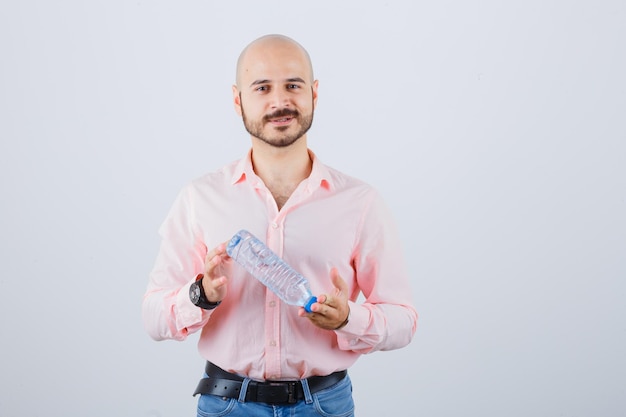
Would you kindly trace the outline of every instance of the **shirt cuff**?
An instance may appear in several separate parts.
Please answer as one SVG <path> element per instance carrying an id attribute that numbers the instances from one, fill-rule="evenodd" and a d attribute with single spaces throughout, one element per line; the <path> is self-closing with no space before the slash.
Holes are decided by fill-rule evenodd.
<path id="1" fill-rule="evenodd" d="M 202 322 L 203 318 L 203 310 L 192 303 L 189 296 L 189 290 L 191 285 L 195 280 L 184 285 L 179 291 L 176 298 L 175 309 L 176 307 L 176 325 L 178 329 L 190 328 Z"/>
<path id="2" fill-rule="evenodd" d="M 351 301 L 348 301 L 349 311 L 349 319 L 347 324 L 339 329 L 335 330 L 338 334 L 346 336 L 352 334 L 360 334 L 360 332 L 366 328 L 369 321 L 369 313 L 367 310 L 362 308 L 357 304 Z"/>

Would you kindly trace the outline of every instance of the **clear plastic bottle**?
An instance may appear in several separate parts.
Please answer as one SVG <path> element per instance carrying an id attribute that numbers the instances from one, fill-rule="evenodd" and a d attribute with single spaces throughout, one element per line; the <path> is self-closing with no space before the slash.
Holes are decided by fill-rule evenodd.
<path id="1" fill-rule="evenodd" d="M 257 238 L 246 230 L 241 230 L 231 238 L 226 249 L 229 256 L 233 259 L 278 296 L 287 304 L 305 307 L 306 312 L 311 312 L 310 308 L 312 304 L 316 302 L 317 298 L 313 296 L 306 278 L 297 272 Z"/>

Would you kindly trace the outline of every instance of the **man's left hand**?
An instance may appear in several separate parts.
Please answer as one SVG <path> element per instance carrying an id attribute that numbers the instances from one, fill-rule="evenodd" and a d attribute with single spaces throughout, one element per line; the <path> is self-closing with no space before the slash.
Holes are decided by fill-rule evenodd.
<path id="1" fill-rule="evenodd" d="M 299 316 L 304 317 L 308 317 L 313 324 L 323 329 L 330 330 L 336 330 L 344 325 L 347 321 L 349 315 L 348 294 L 349 289 L 347 284 L 341 277 L 336 268 L 331 268 L 330 275 L 334 288 L 333 294 L 323 294 L 317 297 L 317 302 L 311 305 L 312 313 L 308 313 L 301 307 L 299 311 Z"/>

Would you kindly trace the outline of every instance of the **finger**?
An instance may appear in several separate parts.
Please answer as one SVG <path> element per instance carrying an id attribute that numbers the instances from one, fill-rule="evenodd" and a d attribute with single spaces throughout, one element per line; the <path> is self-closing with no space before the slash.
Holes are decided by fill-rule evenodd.
<path id="1" fill-rule="evenodd" d="M 318 301 L 319 302 L 312 304 L 311 309 L 312 313 L 316 314 L 320 316 L 327 316 L 331 310 L 335 309 L 334 308 Z"/>
<path id="2" fill-rule="evenodd" d="M 347 284 L 343 280 L 339 274 L 337 268 L 333 267 L 330 272 L 331 277 L 331 281 L 335 289 L 335 294 L 341 297 L 342 295 L 347 297 L 347 293 L 348 289 Z M 326 305 L 336 307 L 336 302 L 335 297 L 329 294 L 323 294 L 318 297 L 318 303 Z"/>
<path id="3" fill-rule="evenodd" d="M 327 301 L 329 297 L 327 294 L 321 294 L 321 295 L 317 297 L 317 303 L 320 304 L 326 304 Z"/>
<path id="4" fill-rule="evenodd" d="M 347 297 L 348 295 L 348 291 L 349 289 L 347 284 L 339 274 L 338 269 L 336 268 L 332 268 L 331 271 L 331 281 L 336 289 L 337 289 L 339 294 L 342 294 Z"/>
<path id="5" fill-rule="evenodd" d="M 224 277 L 222 276 L 212 281 L 212 285 L 214 290 L 216 290 L 216 291 L 221 289 L 225 286 L 227 281 L 226 277 Z"/>
<path id="6" fill-rule="evenodd" d="M 224 261 L 228 260 L 228 256 L 225 249 L 226 245 L 224 242 L 219 245 L 211 250 L 207 252 L 205 259 L 205 268 L 207 273 L 212 273 L 216 266 L 217 266 Z"/>
<path id="7" fill-rule="evenodd" d="M 206 275 L 207 274 L 212 276 L 213 272 L 217 266 L 221 263 L 221 258 L 219 255 L 215 255 L 214 257 L 208 258 L 205 264 Z"/>
<path id="8" fill-rule="evenodd" d="M 223 244 L 221 244 L 216 247 L 208 251 L 205 257 L 205 263 L 209 263 L 213 258 L 225 250 L 224 249 Z"/>

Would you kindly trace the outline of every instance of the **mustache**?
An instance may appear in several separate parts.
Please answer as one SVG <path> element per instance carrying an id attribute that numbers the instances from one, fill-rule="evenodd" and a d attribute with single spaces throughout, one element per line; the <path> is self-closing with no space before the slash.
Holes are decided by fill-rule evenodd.
<path id="1" fill-rule="evenodd" d="M 271 119 L 286 117 L 292 117 L 296 118 L 299 116 L 299 112 L 296 110 L 288 109 L 284 108 L 286 109 L 280 109 L 270 114 L 264 116 L 264 121 L 268 121 Z"/>

